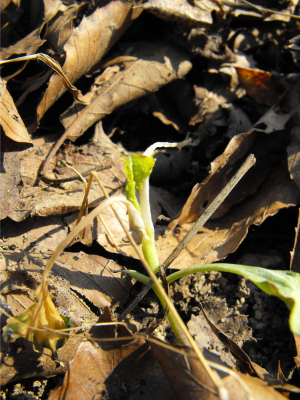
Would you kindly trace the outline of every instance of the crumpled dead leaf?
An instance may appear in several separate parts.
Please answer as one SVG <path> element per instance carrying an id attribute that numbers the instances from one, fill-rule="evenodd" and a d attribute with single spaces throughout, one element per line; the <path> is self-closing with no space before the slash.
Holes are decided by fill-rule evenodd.
<path id="1" fill-rule="evenodd" d="M 6 87 L 6 81 L 0 78 L 0 123 L 4 131 L 5 135 L 13 141 L 20 143 L 28 144 L 27 148 L 28 147 L 33 145 L 31 139 L 23 122 L 17 110 L 13 100 Z"/>
<path id="2" fill-rule="evenodd" d="M 235 66 L 236 70 L 238 74 L 240 82 L 247 92 L 250 97 L 254 98 L 257 103 L 261 103 L 269 106 L 273 106 L 280 98 L 280 94 L 275 90 L 271 82 L 273 74 L 272 73 L 256 69 L 248 69 L 242 68 Z"/>
<path id="3" fill-rule="evenodd" d="M 147 43 L 140 43 L 130 47 L 130 56 L 138 58 L 122 62 L 124 69 L 114 73 L 110 79 L 103 84 L 97 90 L 97 86 L 93 89 L 94 93 L 89 105 L 83 106 L 75 104 L 61 116 L 61 120 L 64 126 L 67 130 L 64 135 L 73 141 L 80 136 L 93 124 L 107 115 L 117 108 L 129 102 L 154 91 L 165 85 L 175 79 L 181 78 L 188 73 L 191 68 L 191 64 L 186 56 L 186 53 L 181 51 L 177 48 L 161 42 L 151 44 Z"/>
<path id="4" fill-rule="evenodd" d="M 68 338 L 60 333 L 59 331 L 67 328 L 73 326 L 70 322 L 69 318 L 62 317 L 57 311 L 50 295 L 47 285 L 40 284 L 35 293 L 34 304 L 30 307 L 26 309 L 24 313 L 15 317 L 9 317 L 3 329 L 3 338 L 6 343 L 14 342 L 19 338 L 25 338 L 30 341 L 38 344 L 45 348 L 49 348 L 55 356 L 58 349 L 64 345 Z M 47 331 L 46 329 L 49 329 L 53 331 Z"/>
<path id="5" fill-rule="evenodd" d="M 76 254 L 68 253 L 63 253 L 54 265 L 49 281 L 50 293 L 59 314 L 70 318 L 75 326 L 96 323 L 98 310 L 107 306 L 118 307 L 127 301 L 132 283 L 132 279 L 126 274 L 119 272 L 123 267 L 100 256 L 89 256 L 83 253 Z M 20 315 L 34 303 L 34 292 L 33 288 L 40 284 L 43 270 L 50 254 L 5 251 L 0 259 L 1 281 L 2 286 L 1 301 L 13 315 Z M 34 352 L 32 345 L 27 343 L 25 352 L 16 357 L 16 348 L 18 348 L 21 339 L 9 345 L 5 341 L 1 343 L 3 361 L 0 372 L 2 385 L 12 380 L 26 378 L 34 376 L 47 376 L 65 371 L 67 362 L 72 359 L 79 344 L 82 340 L 81 336 L 76 336 L 68 340 L 66 344 L 58 351 L 58 357 L 65 363 L 65 367 L 56 368 L 54 361 L 48 360 L 51 352 L 43 354 Z"/>
<path id="6" fill-rule="evenodd" d="M 141 399 L 150 400 L 154 397 L 170 400 L 174 398 L 174 394 L 170 385 L 164 377 L 163 372 L 153 353 L 146 343 L 141 339 L 136 339 L 133 341 L 110 341 L 109 338 L 122 337 L 132 337 L 130 332 L 124 326 L 112 327 L 99 327 L 92 328 L 94 343 L 88 342 L 81 343 L 74 358 L 69 364 L 69 368 L 62 385 L 50 393 L 49 400 L 57 400 L 62 398 L 75 400 L 84 399 L 93 399 L 106 393 L 111 398 L 121 398 L 126 392 L 126 398 L 130 399 L 139 392 Z M 104 315 L 100 318 L 99 322 L 110 322 L 112 317 L 108 315 L 108 310 L 105 310 Z M 97 339 L 101 339 L 105 341 L 97 343 Z"/>
<path id="7" fill-rule="evenodd" d="M 35 217 L 40 216 L 46 217 L 46 216 L 62 214 L 80 209 L 84 191 L 84 184 L 73 171 L 63 165 L 57 166 L 58 175 L 53 175 L 53 182 L 45 182 L 38 180 L 40 168 L 52 146 L 51 142 L 39 146 L 15 154 L 15 160 L 20 164 L 20 169 L 16 174 L 22 181 L 23 185 L 20 189 L 19 195 L 15 194 L 14 201 L 11 206 L 8 215 L 15 221 L 21 221 L 29 216 Z M 118 193 L 123 189 L 126 177 L 121 163 L 119 159 L 120 152 L 116 146 L 104 135 L 100 144 L 94 142 L 79 150 L 76 146 L 69 146 L 65 148 L 63 153 L 59 153 L 56 157 L 57 164 L 61 159 L 72 165 L 76 170 L 82 174 L 88 171 L 86 178 L 87 180 L 91 171 L 102 165 L 112 168 L 98 172 L 109 194 Z M 92 185 L 91 191 L 89 197 L 89 201 L 94 207 L 104 198 L 101 189 L 96 185 Z M 4 168 L 9 169 L 9 159 L 4 158 Z"/>
<path id="8" fill-rule="evenodd" d="M 53 47 L 58 54 L 63 53 L 63 48 L 72 33 L 74 26 L 73 21 L 77 15 L 78 11 L 84 4 L 73 3 L 65 4 L 60 0 L 44 0 L 44 19 L 47 24 L 46 31 L 44 36 L 49 42 Z"/>
<path id="9" fill-rule="evenodd" d="M 176 225 L 196 221 L 205 210 L 208 204 L 210 204 L 233 175 L 235 170 L 238 168 L 233 165 L 240 165 L 243 156 L 249 152 L 254 153 L 256 160 L 256 165 L 247 174 L 247 179 L 243 179 L 239 184 L 221 204 L 211 218 L 212 219 L 220 218 L 235 204 L 239 203 L 248 196 L 254 193 L 265 178 L 274 162 L 276 156 L 270 152 L 265 152 L 266 145 L 271 139 L 275 149 L 276 147 L 278 152 L 282 147 L 284 138 L 280 133 L 284 128 L 287 122 L 291 117 L 292 113 L 280 114 L 271 109 L 261 118 L 254 125 L 248 133 L 237 135 L 233 137 L 222 154 L 211 163 L 211 171 L 209 176 L 201 183 L 195 185 L 179 217 L 178 217 L 169 224 L 170 229 L 174 229 Z M 268 135 L 262 135 L 262 133 L 274 135 L 273 141 Z"/>
<path id="10" fill-rule="evenodd" d="M 283 169 L 274 170 L 256 192 L 255 196 L 243 201 L 239 206 L 228 212 L 222 218 L 209 222 L 198 232 L 178 258 L 172 263 L 171 268 L 182 269 L 195 264 L 204 264 L 211 263 L 224 258 L 229 254 L 234 252 L 246 235 L 250 225 L 260 225 L 267 217 L 275 214 L 282 208 L 294 206 L 298 203 L 300 196 L 299 191 L 289 177 L 284 167 Z M 173 232 L 167 232 L 157 238 L 156 243 L 158 253 L 161 260 L 165 260 L 171 252 L 180 242 L 191 228 L 194 223 L 183 223 Z"/>
<path id="11" fill-rule="evenodd" d="M 64 45 L 64 50 L 66 53 L 66 59 L 62 67 L 63 71 L 72 84 L 79 78 L 86 73 L 95 65 L 120 37 L 130 24 L 140 13 L 138 10 L 133 11 L 131 3 L 126 3 L 119 1 L 113 1 L 102 7 L 96 9 L 89 17 L 84 17 L 79 26 L 75 28 Z M 63 84 L 61 77 L 54 75 L 50 79 L 48 87 L 37 109 L 37 117 L 39 121 L 45 113 L 66 90 Z M 110 29 L 113 25 L 114 29 Z"/>
<path id="12" fill-rule="evenodd" d="M 173 345 L 175 352 L 172 348 L 161 345 L 151 342 L 151 347 L 159 361 L 174 390 L 178 399 L 183 400 L 216 400 L 220 398 L 216 389 L 207 378 L 199 361 L 191 348 Z M 228 392 L 228 398 L 236 400 L 248 400 L 250 394 L 253 398 L 261 400 L 265 399 L 270 400 L 282 400 L 286 398 L 275 390 L 265 382 L 259 379 L 235 371 L 237 377 L 230 375 L 226 376 L 226 372 L 220 371 L 222 378 L 222 383 Z M 214 355 L 204 353 L 210 360 Z M 176 348 L 184 352 L 184 354 L 176 353 Z M 214 356 L 212 361 L 222 364 Z"/>
<path id="13" fill-rule="evenodd" d="M 212 24 L 213 20 L 211 15 L 212 11 L 220 11 L 220 7 L 213 2 L 205 0 L 200 2 L 195 2 L 195 5 L 190 4 L 188 1 L 182 0 L 166 0 L 162 1 L 156 0 L 148 0 L 147 2 L 140 6 L 144 9 L 160 18 L 171 22 L 176 21 L 187 24 L 187 25 Z"/>
<path id="14" fill-rule="evenodd" d="M 229 108 L 230 106 L 227 101 L 225 97 L 214 92 L 209 91 L 203 87 L 195 87 L 195 102 L 198 107 L 197 113 L 193 116 L 190 122 L 191 125 L 194 125 L 198 123 L 203 121 L 208 122 L 211 118 L 215 118 L 215 113 L 221 108 Z"/>

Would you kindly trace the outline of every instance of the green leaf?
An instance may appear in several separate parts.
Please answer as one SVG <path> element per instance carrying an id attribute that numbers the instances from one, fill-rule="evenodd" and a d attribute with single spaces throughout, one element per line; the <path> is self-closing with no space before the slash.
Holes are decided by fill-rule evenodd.
<path id="1" fill-rule="evenodd" d="M 133 174 L 135 183 L 138 190 L 142 190 L 142 181 L 148 178 L 149 178 L 155 163 L 155 159 L 152 157 L 145 156 L 140 154 L 134 154 L 131 156 L 132 162 Z"/>
<path id="2" fill-rule="evenodd" d="M 274 295 L 284 301 L 290 311 L 289 324 L 291 331 L 300 336 L 300 274 L 290 271 L 284 271 L 268 270 L 263 268 L 230 264 L 219 264 L 199 265 L 187 268 L 176 272 L 167 277 L 168 285 L 175 280 L 187 275 L 198 272 L 214 271 L 229 272 L 241 275 L 250 280 L 263 291 L 270 295 Z"/>
<path id="3" fill-rule="evenodd" d="M 121 161 L 123 161 L 125 165 L 125 172 L 127 176 L 126 191 L 126 196 L 128 200 L 132 203 L 139 212 L 141 212 L 139 204 L 136 195 L 136 188 L 142 191 L 142 182 L 149 177 L 151 173 L 155 163 L 155 159 L 151 157 L 146 156 L 139 154 L 132 154 L 129 158 L 125 159 L 125 157 L 121 156 Z"/>

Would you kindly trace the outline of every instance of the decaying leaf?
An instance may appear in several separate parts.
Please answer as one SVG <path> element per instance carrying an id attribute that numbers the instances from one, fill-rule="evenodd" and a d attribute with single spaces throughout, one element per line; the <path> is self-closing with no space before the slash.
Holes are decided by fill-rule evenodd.
<path id="1" fill-rule="evenodd" d="M 119 307 L 127 301 L 132 282 L 128 274 L 123 274 L 119 272 L 122 267 L 112 261 L 96 256 L 89 256 L 83 253 L 76 255 L 69 253 L 64 253 L 59 258 L 53 268 L 49 281 L 50 293 L 58 313 L 64 317 L 69 317 L 75 326 L 87 324 L 92 324 L 97 322 L 96 310 L 103 310 L 106 306 Z M 0 261 L 1 281 L 2 288 L 1 295 L 1 303 L 6 305 L 15 317 L 21 314 L 35 303 L 35 295 L 34 288 L 41 283 L 41 276 L 50 254 L 36 253 L 32 252 L 27 254 L 9 251 L 4 251 Z M 25 355 L 20 354 L 19 360 L 20 364 L 16 365 L 11 361 L 20 339 L 10 345 L 4 342 L 1 347 L 2 355 L 5 354 L 6 363 L 2 364 L 1 369 L 2 382 L 6 383 L 12 379 L 25 378 L 39 375 L 46 376 L 56 373 L 55 363 L 50 360 L 44 361 L 49 358 L 49 354 L 35 353 L 32 346 L 26 346 Z M 66 363 L 72 359 L 79 344 L 82 340 L 82 336 L 76 336 L 68 341 L 58 352 L 59 359 Z M 24 364 L 26 358 L 33 361 L 25 369 Z M 43 361 L 43 368 L 37 368 L 37 360 Z M 66 366 L 57 370 L 57 373 L 65 370 Z M 37 350 L 42 351 L 38 345 Z"/>
<path id="2" fill-rule="evenodd" d="M 77 210 L 80 208 L 84 192 L 84 185 L 78 176 L 70 169 L 62 164 L 57 167 L 58 174 L 53 176 L 53 183 L 57 184 L 52 186 L 51 182 L 44 182 L 38 179 L 40 168 L 46 157 L 51 147 L 51 142 L 46 144 L 23 151 L 15 154 L 15 160 L 21 164 L 19 174 L 23 184 L 22 190 L 20 191 L 18 200 L 14 202 L 9 211 L 9 217 L 15 221 L 21 221 L 29 216 L 47 216 L 61 214 Z M 80 150 L 76 147 L 67 147 L 63 153 L 57 155 L 56 160 L 58 164 L 62 159 L 71 165 L 79 172 L 89 178 L 90 172 L 102 166 L 103 170 L 99 172 L 102 181 L 107 190 L 110 194 L 118 193 L 122 190 L 125 183 L 125 174 L 122 168 L 122 164 L 118 157 L 120 153 L 117 147 L 104 134 L 102 143 L 92 143 Z M 102 191 L 97 185 L 93 185 L 89 197 L 89 201 L 92 206 L 96 206 L 104 197 Z M 9 159 L 4 161 L 4 167 L 9 170 Z"/>
<path id="3" fill-rule="evenodd" d="M 131 101 L 148 94 L 156 90 L 175 79 L 181 78 L 189 72 L 191 64 L 186 57 L 186 54 L 178 49 L 164 43 L 159 42 L 151 44 L 141 43 L 130 48 L 130 56 L 138 58 L 123 62 L 124 68 L 118 72 L 114 73 L 111 78 L 95 90 L 89 105 L 85 107 L 75 104 L 66 112 L 62 116 L 62 122 L 67 130 L 64 136 L 74 140 L 83 134 L 87 128 L 113 111 L 117 108 Z"/>
<path id="4" fill-rule="evenodd" d="M 195 356 L 193 350 L 187 347 L 173 345 L 175 351 L 169 346 L 159 345 L 159 343 L 151 343 L 151 347 L 159 360 L 166 375 L 170 381 L 178 399 L 191 400 L 211 400 L 220 398 L 216 389 L 205 376 L 199 360 Z M 281 400 L 286 398 L 275 390 L 265 382 L 259 379 L 245 375 L 235 371 L 235 375 L 227 375 L 223 368 L 220 372 L 222 378 L 223 390 L 226 389 L 228 398 L 236 400 L 240 399 L 247 400 L 252 397 L 256 399 Z M 216 362 L 215 358 L 208 354 L 208 358 Z M 225 367 L 218 360 L 216 364 L 220 364 L 220 368 Z M 181 350 L 182 354 L 178 354 L 175 349 Z"/>
<path id="5" fill-rule="evenodd" d="M 83 398 L 88 399 L 93 399 L 104 394 L 110 398 L 121 398 L 125 394 L 127 399 L 135 398 L 137 394 L 140 399 L 150 400 L 155 396 L 166 400 L 170 400 L 175 397 L 170 384 L 166 380 L 162 371 L 153 353 L 145 342 L 140 339 L 133 341 L 109 341 L 110 338 L 121 337 L 131 337 L 131 333 L 121 325 L 116 329 L 101 327 L 92 328 L 94 343 L 84 342 L 80 345 L 74 358 L 71 362 L 62 385 L 50 393 L 49 400 L 67 399 L 78 400 Z M 111 318 L 107 319 L 104 314 L 100 321 L 110 322 Z M 97 339 L 102 339 L 102 341 L 97 343 Z"/>
<path id="6" fill-rule="evenodd" d="M 45 6 L 44 15 L 45 22 L 49 22 L 46 27 L 45 37 L 57 52 L 61 53 L 65 44 L 71 35 L 74 28 L 74 24 L 73 21 L 77 15 L 78 11 L 83 5 L 77 3 L 65 4 L 60 0 L 52 1 L 44 1 Z"/>
<path id="7" fill-rule="evenodd" d="M 14 55 L 25 55 L 23 54 L 29 55 L 35 53 L 42 44 L 46 41 L 41 39 L 40 35 L 43 25 L 33 31 L 27 36 L 19 41 L 15 44 L 1 51 L 0 56 L 1 60 L 5 60 Z M 16 72 L 10 75 L 5 75 L 5 80 L 7 81 L 14 77 L 22 71 L 25 68 L 26 64 L 25 62 Z"/>
<path id="8" fill-rule="evenodd" d="M 74 29 L 64 46 L 64 50 L 66 53 L 66 58 L 62 69 L 69 80 L 73 83 L 80 77 L 89 71 L 102 57 L 111 47 L 127 28 L 130 24 L 132 19 L 136 18 L 139 12 L 133 12 L 131 4 L 118 1 L 113 1 L 102 7 L 97 9 L 89 16 L 83 19 L 78 27 Z M 38 120 L 40 120 L 44 114 L 66 90 L 63 84 L 62 78 L 54 74 L 50 80 L 48 87 L 38 107 L 37 112 Z"/>
<path id="9" fill-rule="evenodd" d="M 35 300 L 33 305 L 22 314 L 16 317 L 9 318 L 3 330 L 3 337 L 6 342 L 13 342 L 18 338 L 23 337 L 30 341 L 35 342 L 45 348 L 49 348 L 53 354 L 56 354 L 57 350 L 62 347 L 68 338 L 67 336 L 61 334 L 59 331 L 67 328 L 73 326 L 70 320 L 60 315 L 56 309 L 49 293 L 47 285 L 42 284 L 35 290 Z"/>
<path id="10" fill-rule="evenodd" d="M 216 114 L 219 108 L 229 108 L 230 104 L 227 103 L 227 99 L 223 96 L 209 91 L 205 88 L 195 87 L 195 98 L 196 106 L 198 107 L 197 114 L 193 116 L 190 122 L 191 125 L 194 125 L 198 123 L 203 121 L 208 122 L 212 118 L 216 118 Z"/>
<path id="11" fill-rule="evenodd" d="M 16 142 L 29 144 L 27 145 L 32 146 L 32 142 L 30 137 L 24 124 L 16 108 L 13 100 L 8 91 L 6 87 L 6 81 L 0 78 L 0 123 L 3 129 L 6 136 Z"/>
<path id="12" fill-rule="evenodd" d="M 257 191 L 253 197 L 243 201 L 240 206 L 233 209 L 223 217 L 217 220 L 209 222 L 198 232 L 187 247 L 173 263 L 170 268 L 183 269 L 190 265 L 199 264 L 207 264 L 221 259 L 230 253 L 234 252 L 245 236 L 250 225 L 260 225 L 267 217 L 275 214 L 282 208 L 294 206 L 299 202 L 299 194 L 298 190 L 290 179 L 286 171 L 278 169 L 273 171 Z M 179 243 L 191 228 L 193 223 L 184 223 L 174 232 L 165 232 L 163 236 L 158 237 L 156 242 L 160 259 L 164 260 Z"/>
<path id="13" fill-rule="evenodd" d="M 233 175 L 236 167 L 233 165 L 239 165 L 243 156 L 249 152 L 254 153 L 256 160 L 256 165 L 247 174 L 247 179 L 243 179 L 233 191 L 229 197 L 225 199 L 213 215 L 212 218 L 218 218 L 225 214 L 233 205 L 240 202 L 249 195 L 254 193 L 265 178 L 276 156 L 271 153 L 265 151 L 266 142 L 272 140 L 273 148 L 282 149 L 283 141 L 283 136 L 281 132 L 284 128 L 287 122 L 291 117 L 291 113 L 281 115 L 276 113 L 274 110 L 270 110 L 258 121 L 253 126 L 248 133 L 237 135 L 232 138 L 222 155 L 216 158 L 211 165 L 211 173 L 202 183 L 195 185 L 189 198 L 179 217 L 170 223 L 170 229 L 174 228 L 178 224 L 196 221 L 225 185 Z M 273 134 L 273 140 L 260 133 Z"/>
<path id="14" fill-rule="evenodd" d="M 240 82 L 247 92 L 247 94 L 256 100 L 256 102 L 265 104 L 269 106 L 273 106 L 281 97 L 273 87 L 271 82 L 272 74 L 268 72 L 255 69 L 247 69 L 243 68 L 235 67 L 237 71 L 239 78 Z"/>
<path id="15" fill-rule="evenodd" d="M 151 343 L 151 347 L 159 361 L 175 392 L 178 399 L 182 400 L 186 399 L 190 400 L 195 399 L 215 400 L 219 399 L 219 394 L 218 389 L 197 357 L 192 349 L 187 347 L 180 347 L 187 355 L 174 353 L 171 347 L 166 348 L 158 344 L 160 343 Z"/>
<path id="16" fill-rule="evenodd" d="M 168 21 L 178 21 L 182 23 L 186 23 L 188 25 L 211 24 L 212 20 L 211 11 L 219 11 L 220 9 L 217 5 L 212 2 L 208 1 L 204 1 L 198 2 L 197 6 L 192 5 L 188 2 L 183 0 L 167 0 L 161 1 L 153 0 L 149 0 L 141 6 L 145 9 L 158 17 Z"/>

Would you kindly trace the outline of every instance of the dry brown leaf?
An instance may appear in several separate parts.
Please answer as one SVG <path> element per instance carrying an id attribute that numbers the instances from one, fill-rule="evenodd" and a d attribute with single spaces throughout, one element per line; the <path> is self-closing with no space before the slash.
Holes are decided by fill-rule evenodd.
<path id="1" fill-rule="evenodd" d="M 183 269 L 194 264 L 207 264 L 224 258 L 229 254 L 235 251 L 246 235 L 250 225 L 259 225 L 269 216 L 276 214 L 280 209 L 297 205 L 300 198 L 298 189 L 290 179 L 285 168 L 281 169 L 280 168 L 271 172 L 253 197 L 245 200 L 238 206 L 221 218 L 206 224 L 191 241 L 187 247 L 173 263 L 170 268 Z M 171 252 L 179 243 L 191 228 L 193 223 L 184 223 L 174 232 L 165 232 L 164 235 L 157 238 L 156 245 L 160 260 L 166 259 Z"/>
<path id="2" fill-rule="evenodd" d="M 248 388 L 251 395 L 253 399 L 258 400 L 283 400 L 287 398 L 278 392 L 271 386 L 268 385 L 267 382 L 263 381 L 258 378 L 252 377 L 248 375 L 237 373 L 240 378 Z M 229 391 L 230 395 L 230 399 L 235 400 L 249 400 L 249 395 L 243 388 L 239 382 L 232 376 L 228 376 L 223 379 L 225 388 Z"/>
<path id="3" fill-rule="evenodd" d="M 46 143 L 46 144 L 20 152 L 16 153 L 16 159 L 21 165 L 21 178 L 23 186 L 20 192 L 18 201 L 14 201 L 13 205 L 9 211 L 9 217 L 15 221 L 21 221 L 29 216 L 47 216 L 67 213 L 72 211 L 79 210 L 82 200 L 84 192 L 84 184 L 73 171 L 62 165 L 57 167 L 58 175 L 53 175 L 53 181 L 56 185 L 38 180 L 40 168 L 51 148 L 54 144 Z M 110 169 L 105 170 L 98 172 L 107 190 L 110 194 L 119 193 L 123 188 L 125 183 L 126 177 L 123 171 L 123 164 L 119 159 L 120 153 L 117 147 L 104 134 L 102 142 L 92 143 L 79 149 L 73 146 L 69 146 L 65 148 L 63 153 L 58 154 L 54 160 L 59 164 L 61 159 L 71 164 L 78 171 L 82 174 L 89 171 L 86 178 L 88 180 L 90 172 L 101 165 L 111 165 Z M 88 201 L 94 206 L 100 203 L 104 198 L 103 194 L 100 188 L 96 184 L 92 186 Z M 9 168 L 9 162 L 4 160 L 4 169 Z"/>
<path id="4" fill-rule="evenodd" d="M 107 306 L 117 307 L 127 300 L 132 281 L 128 274 L 114 273 L 112 271 L 119 271 L 123 268 L 111 261 L 98 256 L 89 256 L 83 253 L 75 254 L 63 253 L 55 264 L 49 282 L 50 292 L 59 313 L 72 319 L 75 326 L 79 326 L 83 324 L 92 324 L 98 322 L 94 311 L 98 309 L 102 310 Z M 49 255 L 38 252 L 5 251 L 0 261 L 1 281 L 2 288 L 1 301 L 15 315 L 21 314 L 33 303 L 34 289 L 41 281 L 41 276 Z M 46 355 L 35 353 L 31 344 L 25 341 L 26 350 L 21 355 L 17 355 L 18 342 L 11 344 L 3 343 L 1 348 L 4 359 L 0 372 L 3 385 L 12 379 L 21 379 L 39 375 L 48 376 L 65 371 L 66 367 L 57 370 L 46 349 Z M 58 352 L 59 359 L 66 363 L 71 360 L 82 338 L 78 337 L 68 341 Z M 32 362 L 24 367 L 25 357 Z M 90 304 L 95 304 L 91 311 Z"/>
<path id="5" fill-rule="evenodd" d="M 199 2 L 195 2 L 196 6 L 191 5 L 188 1 L 184 0 L 166 0 L 162 1 L 156 0 L 149 0 L 141 6 L 144 9 L 157 16 L 158 17 L 171 22 L 176 21 L 190 25 L 212 24 L 213 20 L 211 15 L 212 11 L 220 11 L 220 7 L 212 2 L 207 0 Z"/>
<path id="6" fill-rule="evenodd" d="M 7 48 L 2 50 L 0 54 L 0 60 L 5 60 L 9 59 L 13 55 L 25 55 L 23 54 L 29 55 L 34 54 L 42 45 L 47 40 L 43 40 L 39 37 L 44 24 L 41 26 L 33 31 L 27 36 L 15 44 Z M 6 81 L 7 81 L 19 74 L 25 67 L 28 63 L 22 63 L 21 67 L 17 71 L 12 74 L 8 76 L 2 74 Z"/>
<path id="7" fill-rule="evenodd" d="M 71 400 L 77 400 L 81 399 L 92 400 L 106 392 L 106 388 L 105 381 L 121 361 L 125 359 L 140 346 L 140 343 L 132 343 L 121 349 L 115 349 L 112 351 L 104 351 L 99 347 L 89 342 L 84 342 L 79 345 L 75 358 L 69 363 L 69 368 L 66 373 L 63 385 L 50 393 L 49 400 L 56 400 L 60 399 Z"/>
<path id="8" fill-rule="evenodd" d="M 64 73 L 59 63 L 51 57 L 46 54 L 41 53 L 37 53 L 32 55 L 20 57 L 16 59 L 10 60 L 5 60 L 0 62 L 1 64 L 5 64 L 18 61 L 22 61 L 35 60 L 40 61 L 44 63 L 50 68 L 54 70 L 63 80 L 63 84 L 73 95 L 75 99 L 79 102 L 84 102 L 83 97 L 80 90 L 79 90 L 74 86 L 72 84 Z"/>
<path id="9" fill-rule="evenodd" d="M 59 0 L 54 1 L 50 0 L 45 1 L 46 6 L 44 12 L 45 16 L 45 20 L 51 21 L 47 25 L 46 29 L 45 36 L 44 36 L 58 54 L 62 54 L 64 46 L 67 41 L 72 33 L 74 26 L 73 20 L 76 18 L 78 11 L 84 3 L 79 4 L 75 3 L 66 5 Z"/>
<path id="10" fill-rule="evenodd" d="M 284 142 L 283 136 L 280 132 L 284 129 L 287 122 L 291 117 L 292 113 L 284 114 L 280 114 L 278 110 L 271 109 L 250 129 L 249 133 L 237 135 L 232 138 L 222 155 L 216 158 L 211 164 L 211 174 L 200 184 L 196 184 L 193 189 L 179 217 L 169 224 L 170 229 L 174 229 L 176 225 L 189 222 L 196 221 L 205 210 L 208 204 L 210 204 L 234 174 L 241 163 L 242 157 L 250 152 L 254 154 L 256 159 L 256 163 L 255 167 L 248 171 L 247 175 L 223 202 L 218 208 L 211 218 L 212 219 L 220 218 L 235 204 L 239 203 L 249 195 L 255 193 L 260 184 L 265 178 L 278 155 L 275 154 L 282 150 Z M 269 141 L 272 140 L 273 152 L 267 150 Z M 272 138 L 261 133 L 273 134 Z"/>
<path id="11" fill-rule="evenodd" d="M 166 348 L 155 343 L 151 343 L 151 347 L 156 355 L 175 392 L 178 399 L 187 400 L 206 400 L 219 399 L 216 389 L 209 381 L 205 375 L 199 361 L 195 355 L 192 349 L 181 346 L 173 346 L 185 352 L 185 356 L 174 352 L 171 348 Z M 257 378 L 235 372 L 239 379 L 233 376 L 229 375 L 221 380 L 228 392 L 228 398 L 235 400 L 249 400 L 249 396 L 254 399 L 281 400 L 286 398 L 275 390 L 265 382 Z"/>
<path id="12" fill-rule="evenodd" d="M 227 103 L 227 99 L 223 96 L 210 91 L 203 87 L 194 87 L 195 93 L 195 102 L 198 109 L 196 114 L 191 118 L 190 122 L 191 126 L 203 121 L 208 122 L 210 119 L 215 118 L 214 114 L 221 108 L 229 108 L 230 104 Z"/>
<path id="13" fill-rule="evenodd" d="M 151 347 L 154 352 L 171 384 L 176 396 L 180 400 L 219 400 L 218 390 L 211 378 L 203 367 L 192 349 L 188 347 L 178 346 L 173 346 L 185 351 L 186 355 L 184 356 L 173 351 L 172 348 L 166 348 L 156 343 L 151 342 Z"/>
<path id="14" fill-rule="evenodd" d="M 135 60 L 123 62 L 125 69 L 114 74 L 111 80 L 105 83 L 95 92 L 90 104 L 85 107 L 80 105 L 75 104 L 67 111 L 63 114 L 61 119 L 64 126 L 67 130 L 65 134 L 69 139 L 74 140 L 80 136 L 93 124 L 107 115 L 117 108 L 133 100 L 157 90 L 162 86 L 170 82 L 175 79 L 182 78 L 191 68 L 191 64 L 187 59 L 186 54 L 178 49 L 163 43 L 140 43 L 130 48 L 130 55 L 139 58 Z"/>
<path id="15" fill-rule="evenodd" d="M 86 73 L 95 65 L 120 37 L 130 24 L 134 18 L 138 17 L 139 12 L 133 12 L 131 3 L 126 3 L 119 1 L 113 1 L 98 9 L 91 15 L 83 19 L 78 27 L 74 29 L 64 46 L 64 50 L 66 53 L 66 58 L 62 69 L 72 84 L 79 78 Z M 57 75 L 53 75 L 50 80 L 48 87 L 38 107 L 37 112 L 38 122 L 44 114 L 65 91 L 62 79 Z"/>
<path id="16" fill-rule="evenodd" d="M 256 69 L 250 69 L 242 68 L 235 66 L 236 70 L 238 74 L 241 85 L 244 87 L 250 97 L 254 98 L 255 101 L 260 104 L 261 103 L 269 106 L 273 106 L 280 98 L 280 96 L 274 88 L 271 81 L 273 74 L 268 72 Z"/>
<path id="17" fill-rule="evenodd" d="M 128 399 L 137 399 L 150 400 L 154 398 L 161 398 L 165 400 L 169 400 L 174 399 L 174 394 L 171 387 L 166 380 L 162 371 L 156 359 L 146 343 L 140 339 L 139 340 L 131 341 L 114 342 L 107 340 L 98 343 L 85 342 L 80 345 L 77 351 L 75 358 L 71 361 L 63 383 L 60 387 L 50 393 L 49 400 L 66 399 L 64 400 L 94 399 L 105 395 L 110 398 L 121 398 L 124 396 Z M 130 332 L 124 327 L 120 326 L 116 329 L 101 327 L 92 328 L 93 339 L 107 339 L 117 337 L 131 337 Z M 106 317 L 107 311 L 105 311 L 104 316 L 100 318 L 100 322 L 110 322 L 112 318 Z"/>
<path id="18" fill-rule="evenodd" d="M 6 87 L 6 81 L 0 78 L 0 123 L 3 129 L 6 136 L 15 142 L 29 144 L 27 145 L 32 146 L 32 142 L 30 137 L 24 124 L 16 108 L 13 100 L 8 91 Z"/>
<path id="19" fill-rule="evenodd" d="M 55 19 L 56 24 L 58 19 L 66 21 L 64 23 L 60 22 L 61 29 L 66 29 L 68 32 L 68 22 L 73 10 L 77 11 L 81 6 L 82 8 L 82 4 L 77 4 L 73 2 L 65 2 L 61 0 L 43 0 L 44 8 L 44 21 L 48 24 L 51 20 L 50 27 L 48 25 L 45 35 L 48 41 L 49 39 L 47 32 L 51 31 L 53 28 L 53 23 Z M 52 46 L 55 43 L 51 42 Z M 64 17 L 63 14 L 67 14 Z M 74 19 L 75 13 L 73 17 Z M 61 34 L 64 35 L 64 33 Z M 58 41 L 55 42 L 58 43 Z"/>
<path id="20" fill-rule="evenodd" d="M 65 253 L 59 257 L 58 261 L 52 271 L 70 282 L 70 287 L 94 304 L 97 308 L 102 309 L 106 306 L 115 307 L 126 303 L 129 296 L 132 283 L 132 279 L 126 274 L 119 273 L 121 267 L 112 260 L 108 260 L 102 257 L 94 255 L 89 255 L 81 252 L 79 253 Z"/>
<path id="21" fill-rule="evenodd" d="M 3 340 L 2 335 L 1 336 L 1 353 L 2 364 L 0 370 L 0 379 L 3 386 L 10 382 L 18 381 L 32 377 L 37 377 L 44 376 L 45 378 L 66 372 L 69 361 L 73 359 L 76 353 L 76 350 L 79 344 L 82 339 L 73 338 L 69 339 L 63 347 L 58 350 L 59 358 L 62 363 L 58 366 L 56 362 L 51 359 L 51 354 L 50 350 L 44 350 L 44 354 L 42 354 L 42 348 L 38 348 L 38 352 L 34 350 L 32 344 L 24 340 L 20 339 L 8 346 Z"/>

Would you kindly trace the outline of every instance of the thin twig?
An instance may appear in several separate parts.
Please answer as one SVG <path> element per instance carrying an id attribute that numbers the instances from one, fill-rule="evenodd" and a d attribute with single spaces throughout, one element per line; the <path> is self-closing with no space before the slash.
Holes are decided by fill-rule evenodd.
<path id="1" fill-rule="evenodd" d="M 49 178 L 46 176 L 42 176 L 42 179 L 48 182 L 58 183 L 62 183 L 71 181 L 81 179 L 78 174 L 75 174 L 65 178 L 57 178 L 53 179 Z M 82 177 L 91 176 L 89 175 L 93 172 L 98 172 L 109 169 L 113 166 L 109 163 L 104 163 L 100 165 L 98 165 L 98 166 L 81 173 Z"/>

